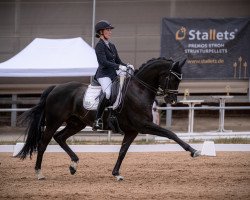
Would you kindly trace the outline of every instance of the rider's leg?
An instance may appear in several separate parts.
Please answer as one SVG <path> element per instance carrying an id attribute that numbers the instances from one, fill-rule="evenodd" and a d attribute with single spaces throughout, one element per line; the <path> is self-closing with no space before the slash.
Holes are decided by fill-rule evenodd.
<path id="1" fill-rule="evenodd" d="M 98 82 L 99 82 L 102 88 L 103 93 L 106 93 L 106 99 L 110 99 L 111 94 L 111 90 L 112 82 L 110 78 L 108 77 L 101 77 L 103 78 L 98 78 Z"/>
<path id="2" fill-rule="evenodd" d="M 108 127 L 112 129 L 113 133 L 119 133 L 123 135 L 124 134 L 120 127 L 114 111 L 112 108 L 109 108 Z M 116 72 L 119 78 L 119 89 L 121 93 L 122 91 L 125 80 L 126 76 L 126 72 L 119 70 L 116 71 Z"/>
<path id="3" fill-rule="evenodd" d="M 108 104 L 109 100 L 106 97 L 106 93 L 103 93 L 100 98 L 100 100 L 97 110 L 96 118 L 93 125 L 93 130 L 102 129 L 103 127 L 102 116 L 105 109 Z"/>
<path id="4" fill-rule="evenodd" d="M 104 78 L 99 78 L 98 81 L 100 84 L 102 88 L 103 94 L 101 95 L 99 104 L 97 110 L 96 118 L 93 125 L 93 130 L 102 129 L 103 127 L 102 117 L 103 113 L 109 102 L 109 101 L 111 94 L 111 79 L 107 77 L 102 77 Z"/>

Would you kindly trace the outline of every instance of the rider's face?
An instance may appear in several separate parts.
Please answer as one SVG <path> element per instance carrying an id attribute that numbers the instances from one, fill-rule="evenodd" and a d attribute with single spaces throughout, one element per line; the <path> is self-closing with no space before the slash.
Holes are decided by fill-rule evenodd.
<path id="1" fill-rule="evenodd" d="M 111 29 L 104 29 L 103 31 L 103 35 L 106 40 L 110 39 L 112 31 L 111 33 Z"/>

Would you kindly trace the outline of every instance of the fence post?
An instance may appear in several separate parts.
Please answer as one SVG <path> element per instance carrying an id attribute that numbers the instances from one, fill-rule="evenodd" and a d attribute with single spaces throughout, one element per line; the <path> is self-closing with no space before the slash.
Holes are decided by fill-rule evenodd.
<path id="1" fill-rule="evenodd" d="M 170 128 L 172 124 L 172 109 L 167 109 L 166 112 L 166 128 Z M 167 104 L 167 107 L 171 107 L 171 104 Z"/>
<path id="2" fill-rule="evenodd" d="M 112 132 L 111 130 L 108 130 L 108 142 L 111 142 L 111 138 Z"/>
<path id="3" fill-rule="evenodd" d="M 250 103 L 250 79 L 249 77 L 248 84 L 249 82 L 248 89 L 248 100 Z"/>
<path id="4" fill-rule="evenodd" d="M 16 127 L 17 112 L 14 110 L 15 111 L 11 111 L 11 127 Z M 17 107 L 17 103 L 16 105 L 17 99 L 17 94 L 12 94 L 12 104 L 11 108 L 14 109 L 18 108 Z"/>

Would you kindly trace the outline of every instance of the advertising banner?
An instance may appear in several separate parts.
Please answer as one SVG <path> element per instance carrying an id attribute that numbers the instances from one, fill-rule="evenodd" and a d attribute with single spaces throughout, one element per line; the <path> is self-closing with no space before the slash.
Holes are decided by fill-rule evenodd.
<path id="1" fill-rule="evenodd" d="M 183 77 L 186 79 L 245 79 L 249 78 L 250 50 L 250 18 L 233 18 L 211 19 L 203 19 L 189 18 L 185 19 L 175 18 L 163 18 L 162 21 L 161 44 L 161 56 L 175 60 L 181 60 L 187 58 L 187 60 L 183 68 Z"/>

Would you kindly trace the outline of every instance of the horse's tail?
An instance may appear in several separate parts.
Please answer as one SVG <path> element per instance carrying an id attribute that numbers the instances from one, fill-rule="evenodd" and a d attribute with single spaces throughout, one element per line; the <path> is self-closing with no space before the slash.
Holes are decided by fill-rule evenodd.
<path id="1" fill-rule="evenodd" d="M 25 144 L 21 150 L 21 151 L 15 156 L 20 158 L 21 159 L 25 159 L 28 153 L 29 154 L 31 159 L 33 151 L 37 150 L 38 143 L 41 137 L 43 127 L 45 126 L 45 117 L 44 110 L 46 102 L 46 100 L 49 94 L 54 88 L 56 86 L 51 86 L 45 90 L 42 94 L 39 103 L 35 106 L 29 110 L 23 113 L 18 119 L 20 124 L 27 124 L 27 129 L 25 135 L 26 135 L 26 139 Z"/>

